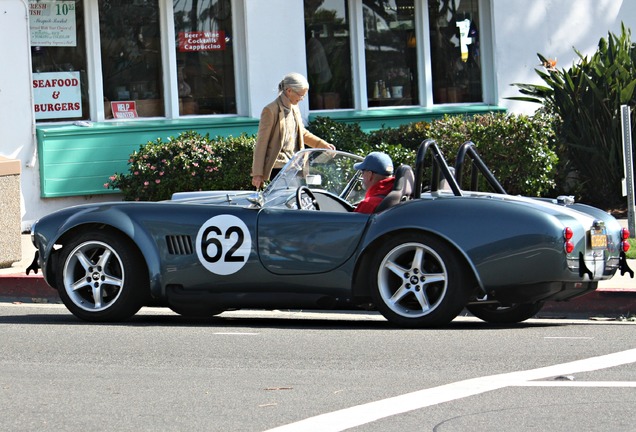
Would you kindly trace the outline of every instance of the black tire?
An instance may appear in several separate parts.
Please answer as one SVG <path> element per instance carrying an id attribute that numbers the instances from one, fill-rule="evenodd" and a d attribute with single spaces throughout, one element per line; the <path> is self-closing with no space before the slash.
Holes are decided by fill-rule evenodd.
<path id="1" fill-rule="evenodd" d="M 207 319 L 215 316 L 220 314 L 224 312 L 223 310 L 216 310 L 211 308 L 204 305 L 202 306 L 195 305 L 189 306 L 169 304 L 169 308 L 174 312 L 186 318 L 199 319 Z"/>
<path id="2" fill-rule="evenodd" d="M 514 304 L 510 306 L 504 306 L 496 304 L 475 304 L 467 305 L 466 308 L 472 315 L 486 322 L 496 324 L 512 324 L 521 322 L 531 318 L 540 311 L 544 304 L 543 302 L 534 303 Z"/>
<path id="3" fill-rule="evenodd" d="M 114 322 L 129 319 L 142 307 L 149 294 L 148 272 L 140 254 L 132 243 L 120 234 L 110 231 L 92 230 L 75 236 L 65 243 L 58 260 L 59 266 L 56 270 L 56 280 L 60 298 L 68 309 L 80 319 L 93 322 Z"/>
<path id="4" fill-rule="evenodd" d="M 448 324 L 460 313 L 468 301 L 470 289 L 468 283 L 467 272 L 458 254 L 445 242 L 435 237 L 421 233 L 410 234 L 406 233 L 391 238 L 379 247 L 371 261 L 371 295 L 377 308 L 387 320 L 399 326 L 412 328 L 435 327 Z"/>

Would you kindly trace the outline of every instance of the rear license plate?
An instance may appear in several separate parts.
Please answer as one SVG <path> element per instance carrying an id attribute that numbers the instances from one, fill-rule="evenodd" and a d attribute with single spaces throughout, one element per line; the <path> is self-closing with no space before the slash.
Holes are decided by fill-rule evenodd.
<path id="1" fill-rule="evenodd" d="M 590 232 L 590 244 L 592 249 L 607 249 L 607 236 L 604 229 L 596 230 L 592 229 Z"/>

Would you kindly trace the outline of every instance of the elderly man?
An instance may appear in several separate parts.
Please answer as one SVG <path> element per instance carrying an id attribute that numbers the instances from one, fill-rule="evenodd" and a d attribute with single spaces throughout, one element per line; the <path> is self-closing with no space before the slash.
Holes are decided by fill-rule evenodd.
<path id="1" fill-rule="evenodd" d="M 390 157 L 386 154 L 381 152 L 370 152 L 362 162 L 354 164 L 354 168 L 362 171 L 362 176 L 363 186 L 366 190 L 365 198 L 359 203 L 355 210 L 356 212 L 372 214 L 375 209 L 391 190 L 393 186 L 395 178 L 393 176 L 393 164 Z"/>

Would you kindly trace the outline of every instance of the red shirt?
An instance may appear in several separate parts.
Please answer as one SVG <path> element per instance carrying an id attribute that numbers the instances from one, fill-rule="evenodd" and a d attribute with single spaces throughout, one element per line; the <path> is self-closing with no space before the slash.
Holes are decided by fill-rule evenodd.
<path id="1" fill-rule="evenodd" d="M 392 190 L 395 178 L 393 177 L 388 177 L 378 182 L 368 189 L 363 200 L 358 205 L 355 210 L 355 212 L 366 213 L 371 214 L 385 197 Z"/>

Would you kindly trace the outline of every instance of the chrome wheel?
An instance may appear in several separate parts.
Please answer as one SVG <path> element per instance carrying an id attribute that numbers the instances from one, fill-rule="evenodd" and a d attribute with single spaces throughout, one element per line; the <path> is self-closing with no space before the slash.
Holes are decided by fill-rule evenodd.
<path id="1" fill-rule="evenodd" d="M 98 241 L 91 241 L 80 244 L 71 251 L 64 264 L 63 274 L 64 288 L 71 301 L 81 309 L 92 312 L 101 311 L 108 308 L 119 298 L 125 278 L 125 274 L 122 261 L 118 254 L 106 244 Z"/>
<path id="2" fill-rule="evenodd" d="M 371 263 L 372 272 L 371 279 L 371 292 L 374 303 L 380 312 L 391 322 L 404 327 L 430 327 L 448 324 L 457 316 L 467 302 L 470 290 L 466 269 L 459 255 L 444 240 L 422 233 L 403 233 L 390 238 L 379 246 Z"/>
<path id="3" fill-rule="evenodd" d="M 393 312 L 405 317 L 423 317 L 439 306 L 447 291 L 448 272 L 441 257 L 432 249 L 420 243 L 405 243 L 396 247 L 387 254 L 381 263 L 378 275 L 378 290 L 383 301 Z"/>
<path id="4" fill-rule="evenodd" d="M 77 235 L 69 239 L 59 252 L 60 268 L 56 269 L 56 282 L 60 297 L 68 309 L 79 318 L 89 321 L 111 322 L 128 319 L 138 311 L 149 296 L 148 272 L 142 257 L 133 243 L 121 234 L 104 230 L 96 230 Z"/>

